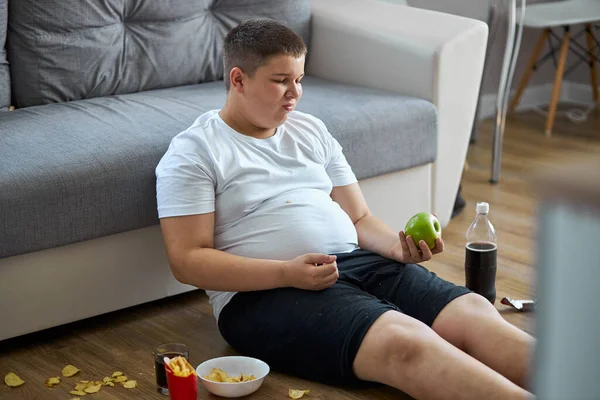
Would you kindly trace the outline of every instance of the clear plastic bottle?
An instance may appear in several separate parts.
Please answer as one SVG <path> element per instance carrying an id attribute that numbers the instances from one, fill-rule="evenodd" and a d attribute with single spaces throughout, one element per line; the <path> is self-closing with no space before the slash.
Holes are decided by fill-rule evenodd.
<path id="1" fill-rule="evenodd" d="M 494 304 L 496 299 L 496 291 L 495 286 L 497 266 L 497 237 L 494 227 L 490 221 L 488 216 L 489 212 L 489 204 L 485 202 L 478 202 L 476 208 L 477 215 L 468 229 L 466 235 L 466 246 L 465 267 L 466 287 L 476 293 L 480 294 Z"/>

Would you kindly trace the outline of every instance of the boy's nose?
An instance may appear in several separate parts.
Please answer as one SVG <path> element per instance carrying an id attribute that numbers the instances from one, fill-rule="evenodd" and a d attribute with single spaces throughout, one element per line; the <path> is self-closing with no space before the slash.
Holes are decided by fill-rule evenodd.
<path id="1" fill-rule="evenodd" d="M 296 85 L 295 85 L 291 87 L 290 88 L 286 94 L 288 98 L 298 98 L 300 95 L 300 88 Z"/>

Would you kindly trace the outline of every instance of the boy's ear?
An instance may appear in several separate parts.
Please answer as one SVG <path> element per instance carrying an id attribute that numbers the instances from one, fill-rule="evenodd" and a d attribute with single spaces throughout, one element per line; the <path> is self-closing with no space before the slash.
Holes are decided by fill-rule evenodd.
<path id="1" fill-rule="evenodd" d="M 235 67 L 231 69 L 230 74 L 230 85 L 231 89 L 232 89 L 239 92 L 243 91 L 244 83 L 246 76 L 244 72 L 238 67 Z"/>

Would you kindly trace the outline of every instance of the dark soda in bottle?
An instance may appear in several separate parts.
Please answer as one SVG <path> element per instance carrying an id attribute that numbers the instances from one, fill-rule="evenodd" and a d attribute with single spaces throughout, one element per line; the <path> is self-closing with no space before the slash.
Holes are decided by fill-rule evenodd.
<path id="1" fill-rule="evenodd" d="M 493 226 L 489 219 L 489 204 L 485 202 L 478 202 L 476 208 L 477 214 L 466 234 L 465 267 L 466 287 L 476 293 L 480 294 L 494 305 L 496 298 L 496 291 L 495 286 L 497 266 L 497 237 Z"/>

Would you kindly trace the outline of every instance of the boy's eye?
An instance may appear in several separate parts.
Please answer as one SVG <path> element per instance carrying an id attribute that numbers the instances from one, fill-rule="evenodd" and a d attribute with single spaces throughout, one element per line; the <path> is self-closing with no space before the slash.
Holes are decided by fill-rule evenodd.
<path id="1" fill-rule="evenodd" d="M 273 82 L 281 84 L 283 84 L 287 83 L 287 79 L 282 79 L 284 80 L 273 80 Z M 301 84 L 302 82 L 302 80 L 301 79 L 296 82 L 297 84 Z"/>

